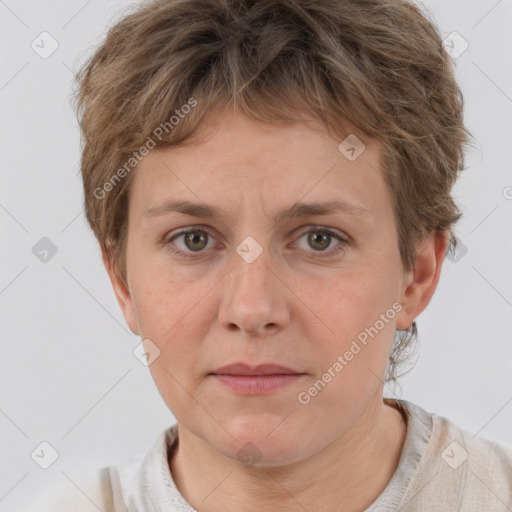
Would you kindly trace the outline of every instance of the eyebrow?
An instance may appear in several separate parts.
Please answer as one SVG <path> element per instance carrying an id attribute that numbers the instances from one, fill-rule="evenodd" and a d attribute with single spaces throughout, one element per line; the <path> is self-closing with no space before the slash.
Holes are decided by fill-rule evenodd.
<path id="1" fill-rule="evenodd" d="M 280 222 L 285 219 L 295 218 L 310 215 L 323 215 L 335 213 L 342 213 L 355 216 L 360 215 L 372 215 L 372 212 L 361 206 L 338 200 L 333 201 L 308 203 L 296 203 L 290 208 L 277 213 L 275 221 Z M 159 205 L 148 208 L 142 215 L 147 218 L 151 218 L 161 216 L 169 213 L 176 212 L 191 216 L 204 218 L 229 217 L 223 210 L 201 203 L 197 203 L 185 200 L 169 200 Z"/>

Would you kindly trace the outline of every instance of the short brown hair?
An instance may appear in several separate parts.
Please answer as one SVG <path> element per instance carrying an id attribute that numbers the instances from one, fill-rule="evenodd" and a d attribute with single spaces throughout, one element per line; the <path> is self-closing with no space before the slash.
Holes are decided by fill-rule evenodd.
<path id="1" fill-rule="evenodd" d="M 189 142 L 207 116 L 230 104 L 246 116 L 270 123 L 293 123 L 306 111 L 332 133 L 346 133 L 346 120 L 359 138 L 370 137 L 382 142 L 382 173 L 392 193 L 401 259 L 405 270 L 412 270 L 416 257 L 416 243 L 427 234 L 449 232 L 452 251 L 456 243 L 451 227 L 461 216 L 450 191 L 464 165 L 464 147 L 472 137 L 463 124 L 463 96 L 455 80 L 453 65 L 433 21 L 412 2 L 399 0 L 156 0 L 141 4 L 112 27 L 103 42 L 76 75 L 75 105 L 82 134 L 81 172 L 84 184 L 86 217 L 102 249 L 108 253 L 119 277 L 126 283 L 126 247 L 128 203 L 131 178 L 142 149 L 152 140 L 153 146 L 164 147 Z M 416 323 L 395 337 L 386 380 L 397 381 L 396 369 L 409 345 L 417 336 Z M 194 111 L 183 117 L 178 109 L 194 100 Z M 160 139 L 153 135 L 157 126 L 169 127 Z M 173 114 L 180 117 L 178 124 L 169 122 Z"/>

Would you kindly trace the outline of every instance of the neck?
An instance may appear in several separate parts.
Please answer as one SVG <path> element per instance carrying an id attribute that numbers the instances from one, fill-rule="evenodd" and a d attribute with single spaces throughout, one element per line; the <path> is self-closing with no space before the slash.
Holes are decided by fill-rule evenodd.
<path id="1" fill-rule="evenodd" d="M 398 410 L 384 403 L 381 398 L 376 402 L 370 403 L 350 430 L 346 432 L 308 459 L 283 466 L 249 466 L 225 457 L 188 430 L 179 425 L 179 443 L 170 460 L 170 469 L 178 490 L 193 507 L 202 512 L 219 512 L 227 510 L 236 510 L 242 512 L 258 510 L 288 511 L 292 509 L 303 510 L 341 510 L 348 512 L 363 510 L 373 503 L 387 485 L 398 465 L 407 430 L 405 419 Z"/>

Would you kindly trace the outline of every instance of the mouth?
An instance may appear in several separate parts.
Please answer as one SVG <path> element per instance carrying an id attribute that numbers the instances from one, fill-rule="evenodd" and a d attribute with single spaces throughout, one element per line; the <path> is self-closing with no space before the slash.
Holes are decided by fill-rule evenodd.
<path id="1" fill-rule="evenodd" d="M 264 364 L 256 366 L 250 366 L 244 363 L 236 363 L 231 365 L 223 366 L 208 375 L 212 377 L 218 382 L 238 394 L 245 395 L 262 395 L 274 392 L 297 381 L 307 374 L 280 365 L 270 364 Z"/>
<path id="2" fill-rule="evenodd" d="M 227 375 L 250 376 L 288 375 L 294 375 L 303 374 L 303 373 L 280 365 L 272 364 L 262 364 L 255 366 L 251 366 L 244 363 L 236 363 L 224 366 L 211 373 L 215 375 Z"/>

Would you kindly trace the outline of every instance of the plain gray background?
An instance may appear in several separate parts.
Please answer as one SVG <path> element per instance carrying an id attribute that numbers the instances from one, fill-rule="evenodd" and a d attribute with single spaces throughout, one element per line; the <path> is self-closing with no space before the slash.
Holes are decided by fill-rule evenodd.
<path id="1" fill-rule="evenodd" d="M 73 72 L 105 34 L 106 28 L 125 11 L 129 3 L 122 0 L 50 2 L 0 0 L 1 66 L 0 70 L 1 146 L 1 175 L 0 206 L 1 246 L 0 303 L 2 333 L 0 429 L 0 511 L 30 510 L 30 501 L 42 488 L 80 489 L 87 471 L 143 454 L 155 437 L 175 420 L 157 391 L 149 372 L 131 353 L 141 340 L 127 329 L 101 261 L 99 250 L 83 216 L 81 183 L 78 172 L 79 132 L 69 101 Z M 477 148 L 468 154 L 465 173 L 453 192 L 465 213 L 455 232 L 468 251 L 453 260 L 446 260 L 438 289 L 428 308 L 417 320 L 420 335 L 417 367 L 403 380 L 401 397 L 448 418 L 467 430 L 498 441 L 512 443 L 512 180 L 511 161 L 512 131 L 511 0 L 437 0 L 424 2 L 446 38 L 456 30 L 470 46 L 454 61 L 465 102 L 467 126 L 477 140 Z M 54 53 L 43 59 L 30 45 L 45 30 L 59 45 Z M 44 236 L 51 240 L 58 251 L 44 263 L 38 259 L 32 249 Z M 44 441 L 56 449 L 59 458 L 47 469 L 40 468 L 30 453 L 51 453 Z M 50 39 L 45 39 L 45 52 L 52 48 Z"/>

